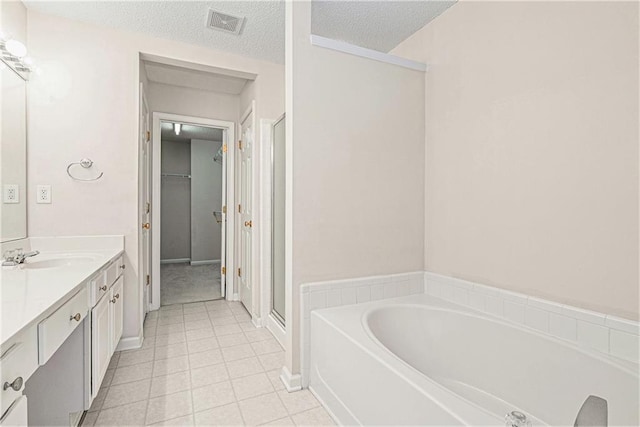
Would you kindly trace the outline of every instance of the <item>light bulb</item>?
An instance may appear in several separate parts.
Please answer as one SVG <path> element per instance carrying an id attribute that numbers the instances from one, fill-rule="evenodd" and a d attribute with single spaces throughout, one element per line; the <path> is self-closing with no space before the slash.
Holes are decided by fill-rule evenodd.
<path id="1" fill-rule="evenodd" d="M 14 39 L 6 41 L 5 46 L 6 50 L 12 55 L 19 58 L 26 56 L 27 52 L 26 46 L 22 43 Z"/>
<path id="2" fill-rule="evenodd" d="M 176 135 L 179 135 L 181 130 L 181 124 L 179 123 L 174 123 L 174 130 Z"/>

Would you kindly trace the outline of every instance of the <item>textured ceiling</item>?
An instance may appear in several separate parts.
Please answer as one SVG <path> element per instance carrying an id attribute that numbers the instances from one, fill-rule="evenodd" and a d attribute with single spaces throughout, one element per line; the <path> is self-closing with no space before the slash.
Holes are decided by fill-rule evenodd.
<path id="1" fill-rule="evenodd" d="M 217 74 L 169 65 L 150 62 L 144 62 L 145 69 L 148 80 L 155 83 L 167 84 L 194 89 L 231 94 L 240 94 L 245 85 L 248 80 L 245 79 Z"/>
<path id="2" fill-rule="evenodd" d="M 321 36 L 350 43 L 359 46 L 383 52 L 389 52 L 401 42 L 420 29 L 455 3 L 455 1 L 435 1 L 431 0 L 415 1 L 397 1 L 393 0 L 379 1 L 354 1 L 314 0 L 312 6 L 312 33 Z"/>
<path id="3" fill-rule="evenodd" d="M 162 140 L 178 142 L 189 142 L 193 139 L 209 140 L 221 143 L 223 136 L 223 131 L 224 130 L 200 126 L 186 125 L 182 125 L 180 135 L 176 135 L 172 123 L 164 122 L 161 125 L 161 136 Z"/>
<path id="4" fill-rule="evenodd" d="M 90 23 L 121 29 L 149 34 L 157 37 L 170 39 L 279 63 L 284 63 L 284 43 L 285 5 L 283 1 L 98 1 L 57 1 L 23 0 L 29 9 Z M 209 8 L 233 15 L 246 16 L 246 22 L 240 36 L 206 28 L 205 24 Z"/>
<path id="5" fill-rule="evenodd" d="M 283 0 L 241 1 L 105 1 L 61 1 L 23 0 L 29 9 L 72 19 L 194 44 L 278 63 L 284 63 L 285 4 Z M 415 1 L 335 1 L 313 0 L 312 32 L 318 35 L 385 52 L 389 51 L 456 2 L 454 1 L 421 0 Z M 247 17 L 242 33 L 238 36 L 206 28 L 205 23 L 209 7 L 228 14 Z"/>

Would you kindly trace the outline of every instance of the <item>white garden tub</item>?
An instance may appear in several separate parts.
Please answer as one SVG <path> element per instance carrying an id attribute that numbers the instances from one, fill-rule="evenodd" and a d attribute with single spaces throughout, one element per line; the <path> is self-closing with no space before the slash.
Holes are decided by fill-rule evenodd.
<path id="1" fill-rule="evenodd" d="M 609 425 L 639 425 L 639 381 L 637 365 L 594 353 L 519 325 L 509 324 L 502 320 L 425 295 L 414 295 L 384 301 L 313 311 L 311 318 L 310 388 L 325 404 L 339 422 L 346 425 L 504 425 L 504 415 L 515 410 L 523 412 L 534 425 L 572 425 L 581 406 L 590 394 L 608 400 Z"/>

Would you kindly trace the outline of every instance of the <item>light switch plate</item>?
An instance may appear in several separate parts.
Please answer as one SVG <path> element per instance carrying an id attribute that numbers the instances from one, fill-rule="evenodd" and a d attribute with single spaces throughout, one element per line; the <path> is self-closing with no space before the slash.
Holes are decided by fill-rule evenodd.
<path id="1" fill-rule="evenodd" d="M 19 185 L 15 184 L 4 184 L 3 187 L 3 203 L 8 204 L 16 204 L 20 203 L 20 198 Z"/>
<path id="2" fill-rule="evenodd" d="M 51 186 L 49 185 L 38 185 L 37 188 L 36 202 L 39 204 L 50 204 L 51 202 Z"/>

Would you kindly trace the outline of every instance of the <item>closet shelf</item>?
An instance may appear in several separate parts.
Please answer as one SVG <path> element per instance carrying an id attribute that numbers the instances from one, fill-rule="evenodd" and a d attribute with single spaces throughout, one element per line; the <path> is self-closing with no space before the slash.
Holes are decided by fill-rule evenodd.
<path id="1" fill-rule="evenodd" d="M 166 173 L 162 173 L 161 176 L 164 177 L 174 177 L 191 179 L 191 175 L 185 174 L 178 174 Z"/>

